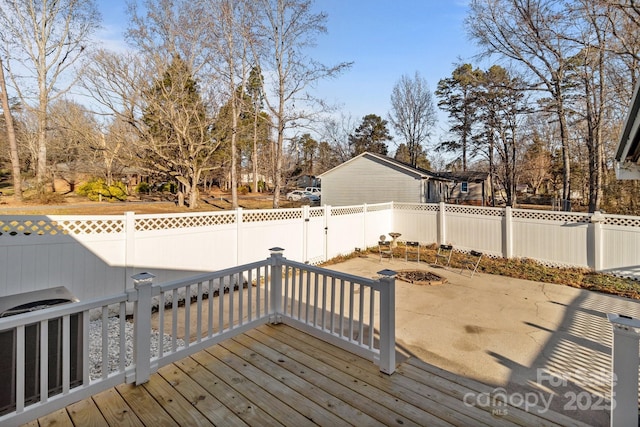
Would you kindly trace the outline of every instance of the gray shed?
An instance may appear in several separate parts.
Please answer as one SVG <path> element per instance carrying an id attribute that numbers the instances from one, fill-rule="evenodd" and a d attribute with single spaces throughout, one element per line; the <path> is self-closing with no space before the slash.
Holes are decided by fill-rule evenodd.
<path id="1" fill-rule="evenodd" d="M 435 174 L 426 170 L 416 168 L 381 154 L 365 152 L 330 170 L 320 175 L 322 186 L 322 197 L 321 201 L 322 205 L 340 206 L 390 202 L 421 203 L 433 203 L 448 200 L 447 185 L 451 181 L 439 177 Z"/>

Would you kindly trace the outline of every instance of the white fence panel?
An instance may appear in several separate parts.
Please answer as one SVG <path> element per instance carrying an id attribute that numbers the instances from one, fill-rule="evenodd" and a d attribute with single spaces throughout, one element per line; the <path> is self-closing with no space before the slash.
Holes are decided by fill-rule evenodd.
<path id="1" fill-rule="evenodd" d="M 377 204 L 375 205 L 366 205 L 364 224 L 364 247 L 368 247 L 377 246 L 379 240 L 381 235 L 385 235 L 386 240 L 390 240 L 389 233 L 398 231 L 395 228 L 393 220 L 393 204 Z"/>
<path id="2" fill-rule="evenodd" d="M 261 260 L 271 247 L 283 247 L 291 260 L 315 264 L 340 255 L 350 254 L 357 248 L 374 247 L 381 236 L 397 231 L 401 241 L 418 241 L 423 244 L 450 243 L 458 250 L 478 250 L 494 256 L 531 258 L 547 264 L 585 267 L 640 279 L 640 217 L 613 215 L 492 208 L 437 204 L 400 204 L 386 203 L 372 205 L 265 210 L 244 210 L 187 214 L 84 216 L 0 216 L 0 296 L 64 285 L 82 301 L 120 292 L 132 286 L 131 275 L 144 271 L 152 273 L 162 282 L 180 279 L 203 271 L 215 271 Z"/>
<path id="3" fill-rule="evenodd" d="M 395 231 L 401 233 L 400 240 L 407 241 L 417 241 L 423 244 L 430 244 L 438 242 L 438 223 L 437 225 L 439 204 L 420 204 L 394 203 L 393 220 Z"/>
<path id="4" fill-rule="evenodd" d="M 589 227 L 589 214 L 562 212 L 523 210 L 513 210 L 513 257 L 531 258 L 547 264 L 589 267 L 589 249 L 592 245 L 588 237 Z"/>
<path id="5" fill-rule="evenodd" d="M 606 219 L 602 227 L 602 238 L 603 246 L 601 251 L 602 255 L 602 270 L 608 272 L 628 277 L 640 277 L 640 218 L 617 215 L 606 215 Z"/>
<path id="6" fill-rule="evenodd" d="M 446 205 L 445 226 L 444 243 L 453 245 L 455 249 L 464 251 L 475 250 L 498 256 L 502 256 L 503 252 L 503 232 L 504 210 L 497 208 L 485 208 L 469 206 L 450 205 Z"/>
<path id="7" fill-rule="evenodd" d="M 291 259 L 303 262 L 303 215 L 301 209 L 281 209 L 277 210 L 242 210 L 242 220 L 238 234 L 238 240 L 240 255 L 239 264 L 252 262 L 264 259 L 264 254 L 269 253 L 269 249 L 275 247 L 283 248 Z"/>
<path id="8" fill-rule="evenodd" d="M 327 228 L 327 255 L 328 259 L 341 255 L 352 253 L 356 247 L 363 247 L 367 244 L 364 239 L 364 206 L 346 206 L 344 207 L 329 207 L 329 212 Z"/>
<path id="9" fill-rule="evenodd" d="M 326 238 L 325 223 L 325 210 L 321 207 L 315 207 L 308 210 L 307 222 L 305 220 L 306 250 L 306 254 L 304 262 L 308 262 L 311 264 L 317 264 L 325 261 Z"/>
<path id="10" fill-rule="evenodd" d="M 94 298 L 123 291 L 125 273 L 121 257 L 112 254 L 123 252 L 123 240 L 118 241 L 107 235 L 103 236 L 104 241 L 80 241 L 67 235 L 50 236 L 42 235 L 29 235 L 27 236 L 9 236 L 0 243 L 0 295 L 8 295 L 60 286 L 64 286 L 73 291 L 74 295 L 82 300 Z"/>

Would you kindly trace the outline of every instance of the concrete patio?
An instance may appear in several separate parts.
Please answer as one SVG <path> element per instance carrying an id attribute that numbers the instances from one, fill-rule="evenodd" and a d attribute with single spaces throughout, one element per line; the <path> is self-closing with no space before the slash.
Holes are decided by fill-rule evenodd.
<path id="1" fill-rule="evenodd" d="M 609 413 L 612 328 L 605 314 L 618 313 L 640 318 L 640 306 L 637 301 L 592 292 L 555 284 L 547 284 L 480 273 L 461 275 L 459 270 L 397 259 L 381 261 L 376 253 L 326 267 L 342 272 L 373 278 L 377 271 L 388 268 L 397 271 L 411 269 L 428 269 L 446 277 L 447 283 L 437 286 L 415 285 L 396 280 L 396 340 L 400 351 L 451 372 L 496 387 L 495 393 L 504 393 L 516 403 L 520 400 L 537 404 L 593 425 L 609 425 Z"/>

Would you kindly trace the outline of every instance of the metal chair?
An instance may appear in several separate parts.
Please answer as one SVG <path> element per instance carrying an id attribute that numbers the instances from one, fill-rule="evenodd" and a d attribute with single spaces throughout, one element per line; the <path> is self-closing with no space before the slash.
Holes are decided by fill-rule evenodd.
<path id="1" fill-rule="evenodd" d="M 420 260 L 420 246 L 419 242 L 415 241 L 407 241 L 405 245 L 405 261 L 409 261 L 409 258 L 412 258 L 412 260 L 416 260 L 419 264 Z"/>
<path id="2" fill-rule="evenodd" d="M 443 265 L 444 267 L 448 267 L 450 263 L 451 258 L 453 251 L 452 245 L 446 245 L 442 244 L 444 245 L 440 245 L 436 254 L 435 265 Z"/>
<path id="3" fill-rule="evenodd" d="M 461 275 L 466 269 L 472 272 L 470 277 L 473 277 L 478 267 L 480 261 L 483 255 L 483 253 L 477 251 L 471 250 L 466 258 L 461 262 L 462 266 L 460 273 Z"/>
<path id="4" fill-rule="evenodd" d="M 391 242 L 389 241 L 379 241 L 378 246 L 380 258 L 380 263 L 385 256 L 391 260 L 393 259 L 393 252 L 391 248 Z"/>

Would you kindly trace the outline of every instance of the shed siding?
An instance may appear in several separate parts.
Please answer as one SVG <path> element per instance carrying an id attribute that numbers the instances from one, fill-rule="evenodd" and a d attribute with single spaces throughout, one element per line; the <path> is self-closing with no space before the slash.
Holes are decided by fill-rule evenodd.
<path id="1" fill-rule="evenodd" d="M 322 176 L 322 204 L 334 206 L 357 205 L 365 203 L 383 203 L 393 201 L 397 202 L 416 203 L 421 203 L 421 180 L 388 166 L 380 164 L 365 157 L 359 157 L 348 164 L 328 172 Z"/>
<path id="2" fill-rule="evenodd" d="M 481 205 L 483 198 L 482 189 L 483 183 L 472 182 L 468 182 L 468 192 L 461 192 L 461 184 L 459 181 L 451 191 L 451 202 L 458 204 L 474 204 Z"/>

